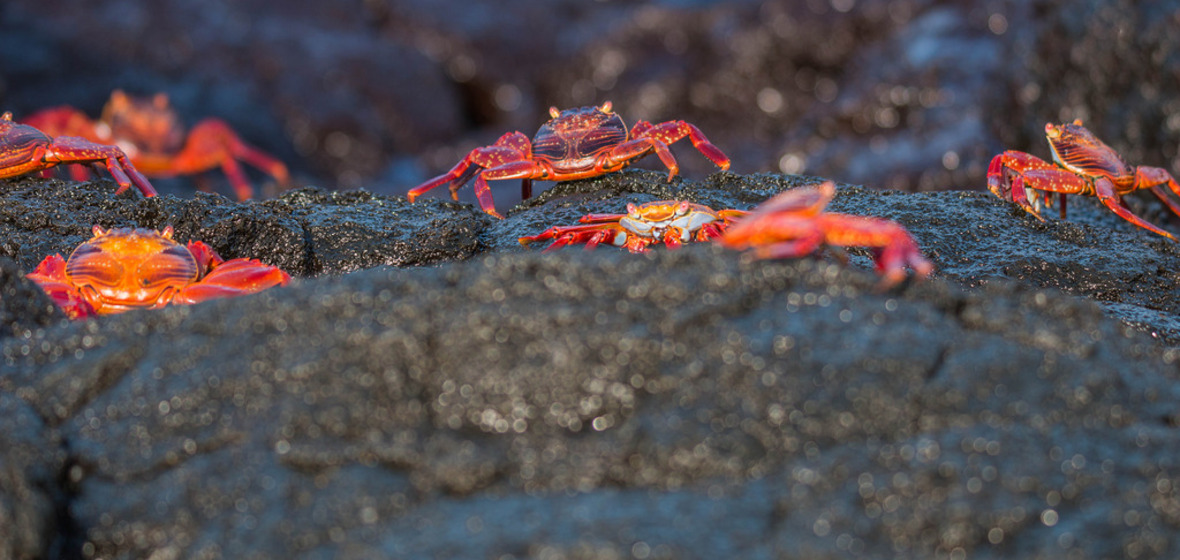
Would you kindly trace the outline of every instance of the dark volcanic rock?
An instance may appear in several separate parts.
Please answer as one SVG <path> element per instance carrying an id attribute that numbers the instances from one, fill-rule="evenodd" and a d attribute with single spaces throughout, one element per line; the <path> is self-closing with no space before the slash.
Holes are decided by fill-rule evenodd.
<path id="1" fill-rule="evenodd" d="M 525 555 L 590 546 L 600 558 L 645 545 L 673 557 L 769 556 L 790 552 L 963 550 L 1025 556 L 1055 550 L 1062 542 L 1096 556 L 1110 556 L 1131 545 L 1159 551 L 1174 546 L 1158 484 L 1166 479 L 1177 434 L 1169 425 L 1179 390 L 1154 344 L 1117 326 L 1091 304 L 1008 285 L 969 294 L 937 281 L 896 294 L 876 293 L 872 276 L 819 262 L 749 263 L 714 246 L 636 257 L 618 252 L 500 255 L 442 269 L 365 271 L 240 300 L 153 313 L 133 313 L 51 332 L 22 357 L 17 343 L 3 348 L 12 372 L 0 378 L 0 388 L 37 394 L 32 404 L 61 431 L 83 472 L 69 509 L 96 556 L 142 556 L 163 550 L 183 555 L 486 556 L 505 551 Z M 1143 526 L 1129 535 L 1112 508 L 1139 516 Z"/>
<path id="2" fill-rule="evenodd" d="M 412 207 L 404 198 L 375 197 L 365 192 L 331 193 L 312 188 L 291 191 L 279 198 L 264 202 L 235 203 L 222 196 L 198 193 L 193 200 L 166 196 L 144 199 L 130 192 L 120 197 L 111 196 L 113 183 L 102 181 L 81 185 L 53 180 L 24 179 L 0 182 L 0 196 L 5 202 L 0 211 L 0 255 L 15 259 L 30 272 L 44 257 L 58 252 L 64 256 L 92 235 L 92 226 L 162 228 L 172 225 L 177 241 L 203 240 L 224 258 L 254 257 L 300 277 L 343 272 L 379 265 L 419 265 L 466 258 L 477 250 L 479 230 L 492 219 L 467 205 L 426 201 Z"/>
<path id="3" fill-rule="evenodd" d="M 494 218 L 466 205 L 425 201 L 415 206 L 401 198 L 380 197 L 364 191 L 329 193 L 313 188 L 286 194 L 279 199 L 267 202 L 266 206 L 290 215 L 298 220 L 305 233 L 310 273 L 331 272 L 345 272 L 382 265 L 409 266 L 466 258 L 479 250 L 478 235 Z"/>
<path id="4" fill-rule="evenodd" d="M 66 316 L 36 284 L 23 276 L 29 271 L 21 269 L 12 259 L 0 257 L 0 339 L 11 337 L 30 337 L 32 329 L 52 325 L 65 320 Z"/>
<path id="5" fill-rule="evenodd" d="M 0 528 L 0 558 L 42 558 L 67 554 L 64 535 L 70 534 L 72 527 L 59 526 L 59 506 L 64 505 L 66 450 L 54 429 L 49 428 L 26 401 L 31 396 L 27 392 L 0 391 L 0 417 L 4 426 L 0 433 Z"/>
<path id="6" fill-rule="evenodd" d="M 664 173 L 630 171 L 554 187 L 495 221 L 464 205 L 301 190 L 269 202 L 111 196 L 109 182 L 85 184 L 28 179 L 0 184 L 0 231 L 5 254 L 27 270 L 49 251 L 66 251 L 103 215 L 107 225 L 173 225 L 190 236 L 211 235 L 221 252 L 292 265 L 301 281 L 248 297 L 57 325 L 38 308 L 3 307 L 25 326 L 0 342 L 0 520 L 15 519 L 20 533 L 0 533 L 0 549 L 18 557 L 278 557 L 458 557 L 688 558 L 861 557 L 1166 557 L 1180 545 L 1176 360 L 1176 247 L 1084 200 L 1071 201 L 1071 220 L 1040 222 L 994 197 L 977 193 L 900 194 L 842 185 L 830 210 L 903 221 L 939 268 L 934 279 L 881 292 L 866 250 L 851 249 L 848 267 L 821 260 L 754 261 L 711 244 L 633 255 L 609 247 L 548 253 L 521 249 L 515 238 L 590 212 L 619 212 L 626 202 L 678 197 L 721 207 L 748 208 L 781 190 L 819 180 L 800 176 L 715 174 L 702 181 L 667 180 Z M 5 286 L 29 289 L 4 262 Z"/>

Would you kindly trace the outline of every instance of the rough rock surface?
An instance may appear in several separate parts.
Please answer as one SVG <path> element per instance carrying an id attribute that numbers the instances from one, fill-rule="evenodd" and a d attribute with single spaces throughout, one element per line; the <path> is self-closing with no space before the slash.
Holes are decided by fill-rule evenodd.
<path id="1" fill-rule="evenodd" d="M 939 268 L 934 279 L 881 292 L 865 250 L 852 250 L 849 266 L 812 259 L 765 263 L 707 244 L 638 256 L 608 248 L 546 252 L 521 249 L 515 238 L 590 212 L 617 212 L 626 202 L 679 197 L 719 207 L 747 208 L 784 189 L 819 180 L 801 176 L 716 174 L 699 181 L 666 181 L 663 173 L 632 171 L 556 186 L 495 222 L 464 205 L 305 189 L 268 202 L 111 196 L 112 184 L 29 179 L 0 183 L 0 316 L 11 318 L 0 341 L 0 524 L 0 553 L 19 558 L 249 557 L 760 558 L 802 557 L 1165 558 L 1180 550 L 1177 410 L 1176 247 L 1082 200 L 1070 201 L 1071 220 L 1040 222 L 990 195 L 970 193 L 901 194 L 842 184 L 830 210 L 902 221 Z M 37 299 L 18 301 L 31 287 L 11 271 L 32 268 L 46 253 L 69 251 L 96 221 L 111 226 L 175 226 L 178 238 L 201 236 L 220 252 L 292 267 L 296 282 L 255 296 L 70 323 L 59 320 Z"/>

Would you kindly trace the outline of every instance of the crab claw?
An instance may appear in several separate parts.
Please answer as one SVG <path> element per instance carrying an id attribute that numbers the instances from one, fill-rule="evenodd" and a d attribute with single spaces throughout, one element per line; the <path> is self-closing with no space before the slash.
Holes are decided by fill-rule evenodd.
<path id="1" fill-rule="evenodd" d="M 46 258 L 30 273 L 26 277 L 38 284 L 41 288 L 70 319 L 85 319 L 99 315 L 95 309 L 72 284 L 66 274 L 66 261 L 59 253 Z"/>

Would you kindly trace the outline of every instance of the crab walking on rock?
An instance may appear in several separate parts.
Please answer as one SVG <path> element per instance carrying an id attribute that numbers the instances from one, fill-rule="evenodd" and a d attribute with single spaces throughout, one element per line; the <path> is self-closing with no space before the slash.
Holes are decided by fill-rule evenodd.
<path id="1" fill-rule="evenodd" d="M 795 258 L 817 253 L 825 249 L 854 246 L 871 248 L 884 287 L 895 285 L 907 277 L 907 267 L 919 279 L 930 276 L 934 265 L 923 256 L 916 242 L 900 224 L 886 219 L 832 213 L 823 211 L 836 192 L 834 183 L 829 181 L 813 187 L 801 187 L 782 192 L 749 211 L 732 209 L 714 210 L 706 206 L 685 201 L 657 201 L 639 205 L 627 204 L 627 214 L 590 214 L 579 219 L 581 225 L 553 226 L 539 234 L 518 239 L 525 246 L 540 241 L 552 241 L 545 251 L 580 243 L 591 249 L 601 244 L 610 244 L 638 253 L 647 251 L 649 246 L 661 243 L 675 249 L 685 242 L 714 240 L 726 247 L 751 252 L 756 258 Z"/>
<path id="2" fill-rule="evenodd" d="M 1052 200 L 1047 193 L 1060 193 L 1060 218 L 1066 217 L 1066 194 L 1096 196 L 1109 209 L 1127 221 L 1175 241 L 1173 235 L 1135 215 L 1125 207 L 1122 197 L 1135 190 L 1149 189 L 1175 214 L 1180 215 L 1180 205 L 1168 194 L 1180 195 L 1180 186 L 1166 170 L 1157 167 L 1131 166 L 1116 152 L 1083 126 L 1081 120 L 1061 125 L 1046 124 L 1045 130 L 1054 161 L 1048 162 L 1025 152 L 1007 151 L 994 157 L 990 164 L 987 176 L 989 190 L 1002 199 L 1016 203 L 1027 212 L 1044 221 L 1039 211 L 1042 204 L 1051 206 Z"/>
<path id="3" fill-rule="evenodd" d="M 650 245 L 661 243 L 673 248 L 692 241 L 706 241 L 718 237 L 737 219 L 748 213 L 744 211 L 731 209 L 714 210 L 706 206 L 685 201 L 656 201 L 638 205 L 627 204 L 627 214 L 590 214 L 578 220 L 585 225 L 565 226 L 554 226 L 537 235 L 518 238 L 519 242 L 526 246 L 534 242 L 554 240 L 544 251 L 552 250 L 571 244 L 584 243 L 589 250 L 602 243 L 623 247 L 633 252 L 645 252 Z"/>
<path id="4" fill-rule="evenodd" d="M 160 93 L 148 98 L 133 97 L 120 90 L 114 90 L 98 121 L 94 121 L 73 107 L 63 106 L 42 110 L 24 119 L 25 123 L 55 135 L 79 136 L 95 143 L 120 146 L 141 172 L 148 176 L 161 178 L 200 173 L 220 166 L 232 185 L 239 200 L 251 199 L 254 192 L 239 161 L 247 163 L 270 175 L 281 185 L 289 184 L 289 174 L 286 165 L 264 152 L 245 143 L 226 122 L 215 118 L 205 118 L 187 131 L 165 94 Z M 74 178 L 80 181 L 85 179 L 84 169 L 74 168 Z"/>
<path id="5" fill-rule="evenodd" d="M 562 181 L 593 177 L 622 169 L 642 157 L 654 152 L 669 170 L 669 182 L 679 172 L 679 166 L 667 146 L 686 137 L 707 158 L 723 170 L 728 170 L 731 161 L 695 126 L 679 119 L 654 125 L 646 121 L 637 121 L 629 131 L 609 101 L 598 107 L 583 107 L 561 111 L 554 107 L 550 108 L 551 120 L 542 125 L 531 142 L 522 132 L 507 133 L 492 145 L 474 149 L 451 170 L 410 190 L 406 196 L 412 202 L 420 195 L 439 186 L 448 185 L 453 199 L 457 199 L 457 190 L 475 176 L 475 192 L 481 208 L 486 213 L 499 218 L 504 217 L 496 211 L 487 180 L 522 179 L 522 198 L 531 197 L 531 180 Z"/>
<path id="6" fill-rule="evenodd" d="M 105 167 L 119 186 L 115 194 L 121 193 L 133 185 L 146 197 L 156 196 L 157 192 L 144 176 L 137 170 L 120 148 L 91 142 L 81 138 L 62 136 L 55 138 L 34 127 L 13 122 L 11 113 L 0 114 L 0 178 L 14 177 L 34 172 L 50 169 L 58 165 L 71 163 L 101 165 Z"/>

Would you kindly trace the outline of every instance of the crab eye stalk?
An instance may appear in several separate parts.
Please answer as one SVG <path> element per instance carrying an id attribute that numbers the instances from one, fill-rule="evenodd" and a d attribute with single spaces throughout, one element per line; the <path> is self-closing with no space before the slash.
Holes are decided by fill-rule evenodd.
<path id="1" fill-rule="evenodd" d="M 549 112 L 552 118 L 556 118 L 560 116 L 560 110 L 555 106 L 551 106 L 549 110 Z"/>
<path id="2" fill-rule="evenodd" d="M 628 216 L 633 219 L 639 219 L 641 216 L 638 207 L 632 203 L 628 203 L 626 207 L 627 212 Z"/>
<path id="3" fill-rule="evenodd" d="M 162 236 L 167 239 L 172 239 L 174 229 L 171 225 L 167 225 L 161 233 Z"/>
<path id="4" fill-rule="evenodd" d="M 690 208 L 688 201 L 681 201 L 677 206 L 675 212 L 676 216 L 682 216 L 688 213 Z"/>
<path id="5" fill-rule="evenodd" d="M 94 237 L 99 237 L 107 234 L 111 230 L 104 230 L 101 226 L 96 224 L 92 228 L 92 233 Z"/>
<path id="6" fill-rule="evenodd" d="M 612 110 L 612 101 L 605 101 L 601 107 L 600 106 L 600 111 L 604 113 L 610 114 Z"/>

